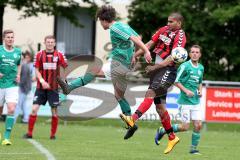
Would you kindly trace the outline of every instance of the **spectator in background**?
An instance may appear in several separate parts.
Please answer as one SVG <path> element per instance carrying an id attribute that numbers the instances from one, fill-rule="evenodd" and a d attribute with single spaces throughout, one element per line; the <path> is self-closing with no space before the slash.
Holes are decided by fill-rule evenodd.
<path id="1" fill-rule="evenodd" d="M 32 55 L 31 53 L 27 51 L 23 56 L 24 56 L 23 62 L 21 68 L 20 80 L 19 87 L 19 98 L 17 106 L 14 115 L 15 121 L 15 123 L 21 111 L 23 112 L 23 114 L 21 122 L 26 123 L 28 123 L 29 116 L 31 107 L 27 105 L 27 98 L 31 90 L 32 86 L 32 81 L 34 81 L 36 80 L 35 76 L 35 72 L 32 61 Z"/>

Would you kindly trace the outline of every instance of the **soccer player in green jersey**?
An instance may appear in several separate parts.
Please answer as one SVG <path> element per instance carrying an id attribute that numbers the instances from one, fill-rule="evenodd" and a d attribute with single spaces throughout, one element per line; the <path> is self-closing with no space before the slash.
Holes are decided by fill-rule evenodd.
<path id="1" fill-rule="evenodd" d="M 141 40 L 140 36 L 128 25 L 121 22 L 115 21 L 116 15 L 116 11 L 112 6 L 104 5 L 97 12 L 96 16 L 99 20 L 104 30 L 110 29 L 110 35 L 113 48 L 111 54 L 112 54 L 111 69 L 111 77 L 114 88 L 114 93 L 123 113 L 126 115 L 131 115 L 131 111 L 130 106 L 126 99 L 125 100 L 124 96 L 127 86 L 127 82 L 126 75 L 132 70 L 131 62 L 135 47 L 134 44 L 143 50 L 145 54 L 145 58 L 147 62 L 151 62 L 151 57 L 150 53 L 148 49 Z"/>
<path id="2" fill-rule="evenodd" d="M 4 104 L 6 101 L 8 113 L 7 111 L 7 113 L 5 125 L 5 132 L 3 138 L 2 145 L 11 145 L 10 138 L 11 131 L 14 124 L 14 113 L 18 99 L 18 88 L 17 84 L 20 80 L 20 67 L 21 55 L 21 51 L 20 49 L 13 46 L 14 42 L 14 32 L 11 30 L 5 30 L 3 33 L 3 45 L 0 45 L 0 103 L 1 113 Z"/>
<path id="3" fill-rule="evenodd" d="M 115 21 L 116 17 L 116 11 L 112 6 L 108 5 L 104 5 L 98 10 L 96 14 L 96 18 L 99 19 L 102 26 L 104 30 L 110 29 L 110 33 L 111 41 L 113 48 L 111 52 L 111 77 L 114 88 L 114 93 L 123 113 L 126 115 L 131 115 L 131 111 L 130 106 L 126 99 L 125 100 L 124 96 L 127 86 L 127 82 L 126 75 L 131 71 L 132 67 L 131 62 L 135 47 L 134 44 L 136 45 L 144 51 L 145 58 L 148 63 L 152 61 L 150 53 L 148 49 L 141 40 L 140 36 L 128 25 L 117 21 Z M 94 71 L 91 71 L 84 76 L 74 80 L 67 84 L 59 78 L 58 80 L 59 84 L 63 90 L 64 93 L 67 94 L 72 90 L 87 84 L 94 78 Z"/>
<path id="4" fill-rule="evenodd" d="M 178 103 L 180 107 L 181 119 L 182 123 L 180 124 L 172 124 L 174 132 L 177 132 L 186 131 L 189 129 L 190 121 L 191 120 L 193 124 L 192 142 L 191 144 L 190 153 L 193 154 L 199 154 L 197 147 L 199 143 L 200 137 L 200 132 L 202 124 L 202 109 L 200 105 L 200 98 L 202 95 L 202 82 L 204 70 L 204 68 L 199 62 L 199 60 L 201 56 L 201 47 L 198 45 L 193 45 L 190 49 L 189 57 L 190 55 L 190 60 L 180 65 L 177 72 L 177 76 L 175 81 L 175 85 L 180 89 L 180 95 L 178 99 Z M 157 130 L 157 133 L 155 138 L 155 142 L 158 146 L 161 139 L 166 133 L 165 129 L 161 127 Z"/>

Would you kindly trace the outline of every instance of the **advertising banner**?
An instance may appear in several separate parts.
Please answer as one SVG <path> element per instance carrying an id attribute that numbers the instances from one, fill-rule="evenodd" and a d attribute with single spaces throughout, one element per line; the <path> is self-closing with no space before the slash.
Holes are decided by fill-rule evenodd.
<path id="1" fill-rule="evenodd" d="M 240 88 L 231 88 L 209 87 L 211 88 L 206 88 L 206 116 L 205 114 L 206 121 L 221 122 L 240 122 Z"/>

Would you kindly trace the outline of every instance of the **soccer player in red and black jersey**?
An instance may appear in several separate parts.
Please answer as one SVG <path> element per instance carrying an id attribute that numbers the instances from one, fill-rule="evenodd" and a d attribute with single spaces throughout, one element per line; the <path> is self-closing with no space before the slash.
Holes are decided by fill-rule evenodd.
<path id="1" fill-rule="evenodd" d="M 162 124 L 168 135 L 169 139 L 168 145 L 164 152 L 166 154 L 170 152 L 173 148 L 179 141 L 179 139 L 174 133 L 174 129 L 172 128 L 171 121 L 170 117 L 166 109 L 166 97 L 168 88 L 174 83 L 176 77 L 177 69 L 170 55 L 172 50 L 177 47 L 184 47 L 186 43 L 186 37 L 184 32 L 182 29 L 183 20 L 183 16 L 179 13 L 171 13 L 168 18 L 167 26 L 161 27 L 152 37 L 152 38 L 146 45 L 149 49 L 155 46 L 153 52 L 156 56 L 155 65 L 146 67 L 146 71 L 150 76 L 150 84 L 145 96 L 144 100 L 132 116 L 127 116 L 123 114 L 120 114 L 120 117 L 128 124 L 129 128 L 124 138 L 127 139 L 131 137 L 137 129 L 135 122 L 149 109 L 153 102 L 155 103 L 157 112 L 158 112 Z M 132 62 L 135 63 L 135 58 L 142 54 L 142 50 L 136 52 L 133 58 Z M 162 137 L 157 137 L 159 141 Z"/>
<path id="2" fill-rule="evenodd" d="M 32 109 L 32 112 L 29 118 L 28 126 L 28 130 L 27 134 L 24 135 L 25 138 L 32 138 L 32 134 L 35 122 L 36 122 L 37 117 L 37 113 L 40 107 L 40 105 L 45 105 L 47 101 L 51 107 L 52 115 L 51 130 L 50 139 L 56 139 L 55 135 L 57 130 L 58 122 L 57 107 L 59 103 L 58 84 L 55 77 L 60 76 L 60 67 L 66 68 L 67 66 L 67 61 L 63 53 L 60 52 L 54 49 L 56 44 L 54 36 L 50 35 L 49 35 L 45 37 L 44 42 L 46 49 L 38 52 L 35 56 L 34 63 L 34 65 L 36 69 L 36 76 L 38 80 L 37 83 L 37 88 L 34 97 Z"/>

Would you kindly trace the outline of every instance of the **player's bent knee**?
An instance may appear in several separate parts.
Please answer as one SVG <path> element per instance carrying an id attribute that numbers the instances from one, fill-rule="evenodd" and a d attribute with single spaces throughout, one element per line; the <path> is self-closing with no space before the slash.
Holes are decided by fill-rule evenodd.
<path id="1" fill-rule="evenodd" d="M 199 132 L 202 128 L 202 125 L 200 123 L 197 127 L 197 129 Z"/>
<path id="2" fill-rule="evenodd" d="M 37 109 L 33 108 L 31 114 L 33 115 L 37 115 L 37 111 L 39 111 Z"/>
<path id="3" fill-rule="evenodd" d="M 8 111 L 8 115 L 13 115 L 14 113 L 14 111 L 12 110 L 10 111 Z"/>
<path id="4" fill-rule="evenodd" d="M 198 132 L 202 129 L 202 124 L 200 123 L 196 124 L 194 124 L 194 130 Z"/>
<path id="5" fill-rule="evenodd" d="M 118 101 L 125 98 L 123 97 L 125 96 L 116 95 L 115 96 L 116 100 Z"/>
<path id="6" fill-rule="evenodd" d="M 167 111 L 165 105 L 166 104 L 156 104 L 156 110 L 160 116 L 164 116 L 162 115 Z"/>
<path id="7" fill-rule="evenodd" d="M 8 108 L 8 115 L 13 115 L 14 113 L 15 108 Z"/>

